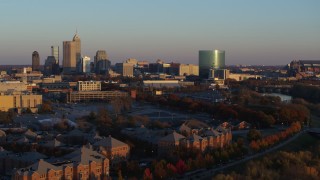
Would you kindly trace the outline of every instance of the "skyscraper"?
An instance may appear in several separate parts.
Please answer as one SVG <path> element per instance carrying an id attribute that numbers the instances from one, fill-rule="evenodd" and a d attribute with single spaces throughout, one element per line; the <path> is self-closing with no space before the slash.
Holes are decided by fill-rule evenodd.
<path id="1" fill-rule="evenodd" d="M 60 56 L 59 51 L 59 46 L 51 46 L 51 56 L 54 56 L 56 60 L 56 64 L 59 64 L 59 54 Z"/>
<path id="2" fill-rule="evenodd" d="M 76 58 L 76 62 L 77 72 L 81 72 L 82 70 L 81 55 L 81 43 L 80 36 L 79 38 L 77 31 L 73 38 L 73 42 L 75 42 L 75 48 Z"/>
<path id="3" fill-rule="evenodd" d="M 40 57 L 38 52 L 36 51 L 35 50 L 32 54 L 32 70 L 35 71 L 39 71 L 40 69 Z"/>
<path id="4" fill-rule="evenodd" d="M 55 74 L 56 68 L 55 70 L 56 66 L 56 58 L 53 56 L 48 56 L 45 62 L 44 67 L 44 75 L 51 76 L 49 75 Z"/>
<path id="5" fill-rule="evenodd" d="M 210 69 L 221 69 L 225 68 L 225 51 L 219 50 L 213 50 L 215 51 L 209 50 L 200 50 L 199 53 L 199 76 L 202 78 L 208 78 Z"/>
<path id="6" fill-rule="evenodd" d="M 68 73 L 75 72 L 76 70 L 76 47 L 75 42 L 71 41 L 64 41 L 63 44 L 63 71 L 64 73 Z"/>
<path id="7" fill-rule="evenodd" d="M 81 61 L 81 42 L 80 38 L 77 33 L 74 36 L 72 41 L 64 41 L 63 44 L 63 70 L 66 74 L 67 73 L 81 72 L 82 68 Z"/>
<path id="8" fill-rule="evenodd" d="M 91 69 L 90 64 L 90 59 L 91 61 L 90 57 L 86 56 L 85 56 L 83 57 L 82 58 L 82 72 L 85 73 L 90 73 Z"/>
<path id="9" fill-rule="evenodd" d="M 99 74 L 106 74 L 110 68 L 111 63 L 110 62 L 108 59 L 108 55 L 107 55 L 106 51 L 102 50 L 98 50 L 96 53 L 96 55 L 94 59 L 95 72 Z"/>

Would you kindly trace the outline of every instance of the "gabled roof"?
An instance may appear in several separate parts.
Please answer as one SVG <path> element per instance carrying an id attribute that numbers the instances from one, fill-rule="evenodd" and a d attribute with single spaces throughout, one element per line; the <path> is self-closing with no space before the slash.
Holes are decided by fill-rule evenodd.
<path id="1" fill-rule="evenodd" d="M 98 140 L 102 139 L 102 137 L 98 135 L 100 134 L 97 132 L 96 132 L 93 137 L 94 140 Z"/>
<path id="2" fill-rule="evenodd" d="M 179 128 L 180 133 L 181 132 L 185 131 L 189 133 L 191 130 L 190 126 L 189 128 L 184 122 Z"/>
<path id="3" fill-rule="evenodd" d="M 43 159 L 47 157 L 46 156 L 37 152 L 31 152 L 15 153 L 11 152 L 7 155 L 10 156 L 10 159 L 16 159 L 14 160 L 24 161 L 35 162 L 39 160 L 39 159 Z"/>
<path id="4" fill-rule="evenodd" d="M 223 128 L 222 126 L 218 126 L 216 129 L 217 131 L 222 133 L 226 133 L 230 131 L 230 129 Z"/>
<path id="5" fill-rule="evenodd" d="M 6 135 L 6 133 L 4 131 L 0 130 L 0 137 L 5 137 Z"/>
<path id="6" fill-rule="evenodd" d="M 47 173 L 47 171 L 51 169 L 56 170 L 60 170 L 61 168 L 62 167 L 58 167 L 51 164 L 47 162 L 42 159 L 39 160 L 39 161 L 32 165 L 28 167 L 28 169 L 38 172 L 39 174 L 43 174 Z"/>
<path id="7" fill-rule="evenodd" d="M 186 137 L 174 131 L 173 133 L 169 134 L 166 136 L 159 139 L 159 141 L 172 142 L 176 142 L 180 141 L 180 140 L 185 138 Z"/>
<path id="8" fill-rule="evenodd" d="M 78 129 L 74 129 L 67 134 L 69 136 L 83 136 L 86 134 L 84 133 Z"/>
<path id="9" fill-rule="evenodd" d="M 37 134 L 29 129 L 24 133 L 25 136 L 35 138 L 38 136 Z"/>
<path id="10" fill-rule="evenodd" d="M 58 147 L 63 146 L 65 145 L 56 139 L 49 141 L 43 145 L 46 147 Z"/>
<path id="11" fill-rule="evenodd" d="M 102 161 L 106 158 L 104 156 L 91 149 L 84 146 L 82 146 L 82 147 L 71 153 L 64 156 L 63 158 L 67 160 L 73 161 L 77 163 L 79 163 L 85 165 L 89 164 L 91 161 L 100 162 L 104 162 Z"/>
<path id="12" fill-rule="evenodd" d="M 95 146 L 101 146 L 111 148 L 124 146 L 128 146 L 127 144 L 116 139 L 111 137 L 112 136 L 107 136 L 109 137 L 104 138 L 101 140 L 93 144 Z"/>
<path id="13" fill-rule="evenodd" d="M 216 130 L 212 129 L 208 129 L 210 130 L 207 130 L 203 133 L 205 137 L 206 136 L 212 136 L 216 137 L 220 136 L 220 133 Z"/>
<path id="14" fill-rule="evenodd" d="M 203 138 L 202 137 L 195 134 L 193 134 L 187 138 L 189 139 L 187 140 L 194 142 L 200 142 Z"/>
<path id="15" fill-rule="evenodd" d="M 24 136 L 15 142 L 20 143 L 28 143 L 29 141 L 28 137 L 27 139 L 26 136 Z"/>

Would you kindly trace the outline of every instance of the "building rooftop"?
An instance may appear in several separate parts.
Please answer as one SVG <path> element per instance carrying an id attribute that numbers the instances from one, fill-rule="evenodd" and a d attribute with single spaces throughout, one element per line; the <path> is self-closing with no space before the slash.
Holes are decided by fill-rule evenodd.
<path id="1" fill-rule="evenodd" d="M 128 146 L 127 144 L 116 139 L 111 137 L 112 136 L 107 136 L 109 137 L 104 138 L 97 142 L 92 145 L 97 146 L 101 146 L 109 148 L 113 148 L 117 147 Z"/>
<path id="2" fill-rule="evenodd" d="M 174 131 L 173 133 L 169 134 L 168 135 L 164 137 L 159 139 L 159 141 L 172 142 L 176 142 L 180 141 L 180 140 L 185 138 L 186 137 Z"/>
<path id="3" fill-rule="evenodd" d="M 91 161 L 100 162 L 104 162 L 102 161 L 106 158 L 105 157 L 97 152 L 92 150 L 92 149 L 85 146 L 82 146 L 82 147 L 71 153 L 64 156 L 63 159 L 68 160 L 82 164 L 86 165 L 90 163 Z"/>

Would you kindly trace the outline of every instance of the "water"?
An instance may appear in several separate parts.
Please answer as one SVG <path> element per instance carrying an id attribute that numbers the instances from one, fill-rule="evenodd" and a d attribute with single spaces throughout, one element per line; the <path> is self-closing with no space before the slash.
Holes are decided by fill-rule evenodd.
<path id="1" fill-rule="evenodd" d="M 292 100 L 292 96 L 287 95 L 279 93 L 266 93 L 262 95 L 267 96 L 275 96 L 280 97 L 281 101 L 284 102 L 290 102 Z"/>

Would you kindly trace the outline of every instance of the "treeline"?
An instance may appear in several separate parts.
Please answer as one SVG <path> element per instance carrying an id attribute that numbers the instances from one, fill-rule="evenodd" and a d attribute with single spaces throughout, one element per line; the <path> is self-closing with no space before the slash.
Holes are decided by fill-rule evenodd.
<path id="1" fill-rule="evenodd" d="M 225 148 L 215 149 L 209 149 L 203 152 L 197 149 L 175 148 L 168 152 L 152 162 L 150 167 L 144 168 L 139 166 L 138 162 L 134 161 L 130 161 L 125 163 L 118 167 L 117 171 L 127 175 L 128 178 L 149 179 L 166 179 L 175 178 L 184 174 L 187 172 L 193 171 L 206 168 L 212 168 L 214 167 L 235 159 L 240 158 L 248 153 L 247 147 L 244 147 L 242 138 L 236 143 L 231 144 Z"/>
<path id="2" fill-rule="evenodd" d="M 315 103 L 319 103 L 320 101 L 320 87 L 318 86 L 302 84 L 295 84 L 291 90 L 291 95 L 296 98 L 302 98 L 308 101 Z"/>
<path id="3" fill-rule="evenodd" d="M 12 123 L 14 116 L 15 116 L 15 112 L 12 110 L 7 111 L 9 112 L 1 111 L 0 112 L 0 124 L 7 124 Z"/>
<path id="4" fill-rule="evenodd" d="M 198 100 L 193 99 L 188 97 L 179 97 L 178 95 L 172 94 L 165 96 L 153 96 L 151 95 L 139 94 L 137 100 L 150 102 L 154 104 L 159 104 L 163 106 L 168 106 L 174 109 L 178 110 L 187 111 L 191 113 L 196 112 L 204 112 L 209 114 L 216 119 L 226 120 L 235 119 L 241 121 L 245 121 L 249 123 L 254 127 L 261 128 L 266 128 L 271 126 L 275 124 L 285 123 L 288 125 L 295 121 L 304 122 L 308 121 L 310 116 L 309 110 L 302 104 L 281 104 L 279 103 L 276 108 L 272 106 L 272 108 L 260 108 L 254 109 L 247 106 L 243 104 L 227 105 L 222 103 L 218 104 L 214 104 L 209 102 Z M 273 103 L 278 102 L 277 98 L 258 96 L 254 99 L 260 98 L 260 102 L 271 105 Z"/>
<path id="5" fill-rule="evenodd" d="M 254 152 L 258 152 L 259 151 L 264 150 L 278 143 L 283 140 L 287 139 L 288 137 L 293 135 L 301 130 L 301 125 L 299 122 L 295 122 L 291 124 L 289 128 L 288 128 L 284 131 L 279 132 L 275 134 L 263 137 L 261 137 L 256 140 L 252 140 L 249 146 Z"/>
<path id="6" fill-rule="evenodd" d="M 278 152 L 272 155 L 267 155 L 260 160 L 251 161 L 247 163 L 243 171 L 239 173 L 232 172 L 228 174 L 220 174 L 216 175 L 213 179 L 218 180 L 224 180 L 247 179 L 271 179 L 275 180 L 286 179 L 302 179 L 315 180 L 320 179 L 320 164 L 319 166 L 320 158 L 319 153 L 320 147 L 318 147 L 313 151 L 303 151 L 292 153 L 294 152 Z"/>

